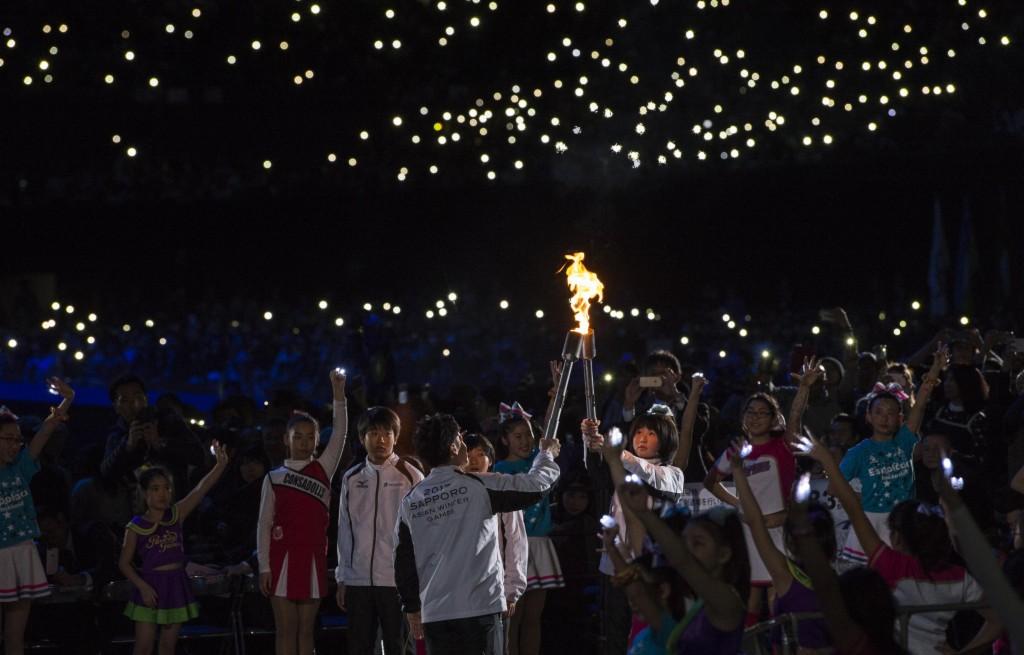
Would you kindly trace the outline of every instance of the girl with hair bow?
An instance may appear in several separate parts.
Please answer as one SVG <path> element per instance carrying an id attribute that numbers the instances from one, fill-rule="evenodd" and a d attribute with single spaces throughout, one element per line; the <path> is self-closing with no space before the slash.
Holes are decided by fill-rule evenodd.
<path id="1" fill-rule="evenodd" d="M 562 588 L 565 584 L 557 552 L 549 536 L 552 528 L 551 504 L 546 494 L 544 498 L 523 511 L 528 547 L 526 589 L 510 618 L 509 639 L 507 651 L 511 655 L 534 655 L 540 652 L 541 632 L 541 619 L 548 590 Z M 494 472 L 507 474 L 528 473 L 538 452 L 535 434 L 540 428 L 534 426 L 531 415 L 516 401 L 510 405 L 502 402 L 499 406 L 499 426 L 500 442 L 507 454 L 504 459 L 494 462 Z"/>
<path id="2" fill-rule="evenodd" d="M 912 498 L 914 491 L 913 461 L 918 458 L 919 433 L 930 394 L 938 384 L 939 378 L 949 359 L 948 351 L 941 343 L 935 354 L 932 367 L 925 376 L 918 393 L 917 401 L 904 423 L 903 402 L 909 397 L 899 385 L 877 383 L 867 398 L 866 419 L 873 435 L 851 448 L 842 459 L 839 467 L 846 480 L 860 479 L 862 488 L 861 504 L 872 527 L 884 543 L 890 543 L 889 514 L 897 504 Z M 860 542 L 856 531 L 850 530 L 840 557 L 862 564 L 867 563 L 869 554 Z"/>

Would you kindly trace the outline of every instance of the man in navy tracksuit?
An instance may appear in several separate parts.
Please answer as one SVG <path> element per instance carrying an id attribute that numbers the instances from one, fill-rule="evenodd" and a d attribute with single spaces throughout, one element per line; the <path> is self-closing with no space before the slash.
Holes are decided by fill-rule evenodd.
<path id="1" fill-rule="evenodd" d="M 422 419 L 414 438 L 417 454 L 432 470 L 402 501 L 398 519 L 395 555 L 395 581 L 414 636 L 425 636 L 428 655 L 501 655 L 503 651 L 503 614 L 506 609 L 503 581 L 504 575 L 496 523 L 488 519 L 497 513 L 521 510 L 537 502 L 558 479 L 559 469 L 553 460 L 559 449 L 558 439 L 543 440 L 530 472 L 519 475 L 491 474 L 481 478 L 460 471 L 469 459 L 459 426 L 451 415 L 438 414 Z"/>

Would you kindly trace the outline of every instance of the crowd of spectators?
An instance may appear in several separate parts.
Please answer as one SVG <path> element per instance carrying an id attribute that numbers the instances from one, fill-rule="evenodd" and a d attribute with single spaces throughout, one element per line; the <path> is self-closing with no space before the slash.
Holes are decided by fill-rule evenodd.
<path id="1" fill-rule="evenodd" d="M 348 390 L 351 426 L 369 405 L 389 405 L 402 419 L 397 452 L 412 456 L 411 433 L 419 418 L 438 411 L 452 413 L 465 429 L 494 437 L 499 402 L 515 400 L 542 414 L 550 384 L 547 360 L 558 353 L 561 339 L 547 320 L 510 314 L 482 322 L 467 308 L 475 299 L 444 300 L 447 316 L 414 317 L 375 307 L 338 326 L 331 310 L 278 309 L 266 320 L 255 301 L 203 306 L 179 319 L 154 314 L 149 328 L 142 316 L 127 329 L 60 308 L 39 317 L 59 316 L 58 327 L 36 328 L 14 348 L 4 349 L 0 367 L 4 381 L 40 384 L 48 374 L 71 378 L 78 387 L 107 383 L 111 427 L 102 433 L 73 417 L 47 445 L 31 487 L 42 532 L 40 549 L 56 549 L 60 564 L 50 578 L 57 587 L 89 584 L 96 594 L 119 576 L 115 566 L 123 532 L 137 505 L 135 471 L 144 464 L 162 464 L 172 473 L 177 497 L 187 492 L 214 463 L 208 446 L 216 439 L 228 448 L 230 468 L 186 526 L 190 561 L 233 573 L 252 571 L 262 476 L 285 460 L 284 425 L 294 409 L 309 411 L 330 425 L 326 371 L 340 364 L 348 368 L 353 381 Z M 965 477 L 964 499 L 994 549 L 1006 555 L 1021 546 L 1023 495 L 1011 489 L 1011 478 L 1024 464 L 1024 353 L 1013 333 L 955 325 L 911 342 L 928 325 L 924 319 L 906 325 L 902 348 L 880 345 L 867 333 L 894 329 L 874 315 L 871 328 L 858 329 L 838 307 L 795 321 L 797 315 L 716 317 L 701 324 L 658 314 L 599 319 L 599 411 L 604 425 L 623 424 L 628 406 L 638 404 L 637 376 L 670 374 L 682 399 L 692 372 L 703 371 L 708 381 L 700 410 L 686 479 L 696 483 L 740 430 L 742 400 L 753 391 L 773 392 L 785 410 L 794 395 L 787 376 L 809 355 L 820 357 L 826 373 L 812 391 L 803 424 L 839 455 L 865 436 L 863 399 L 877 381 L 898 383 L 909 394 L 908 405 L 938 343 L 949 344 L 953 361 L 926 410 L 926 425 L 942 424 L 958 469 Z M 582 384 L 572 386 L 562 418 L 561 486 L 553 496 L 555 526 L 552 533 L 569 585 L 552 593 L 545 624 L 563 626 L 544 632 L 545 652 L 563 646 L 566 634 L 595 641 L 599 633 L 595 529 L 608 500 L 592 471 L 583 470 L 577 426 L 584 413 Z M 180 401 L 175 391 L 210 392 L 220 399 L 205 413 Z M 41 422 L 22 409 L 22 432 L 29 441 Z M 348 464 L 365 455 L 355 435 L 340 435 L 350 441 Z M 674 349 L 682 365 L 647 353 Z M 336 437 L 327 428 L 320 445 Z M 924 484 L 918 495 L 934 494 Z M 57 604 L 39 616 L 61 610 Z"/>

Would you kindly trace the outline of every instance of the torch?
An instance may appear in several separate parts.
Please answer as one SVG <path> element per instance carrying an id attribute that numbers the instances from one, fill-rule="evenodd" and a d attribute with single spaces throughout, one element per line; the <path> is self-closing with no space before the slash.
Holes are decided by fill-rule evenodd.
<path id="1" fill-rule="evenodd" d="M 572 294 L 570 302 L 578 327 L 568 332 L 562 352 L 563 367 L 558 383 L 551 413 L 545 428 L 545 438 L 552 438 L 557 431 L 558 423 L 564 402 L 564 397 L 574 362 L 582 360 L 584 373 L 585 395 L 587 417 L 593 420 L 597 419 L 593 365 L 593 359 L 596 353 L 594 333 L 589 324 L 589 311 L 592 299 L 596 297 L 599 302 L 603 300 L 603 284 L 594 273 L 586 269 L 582 262 L 585 256 L 583 252 L 579 252 L 565 256 L 571 263 L 566 268 L 567 283 Z M 586 465 L 586 448 L 583 452 L 584 465 Z"/>

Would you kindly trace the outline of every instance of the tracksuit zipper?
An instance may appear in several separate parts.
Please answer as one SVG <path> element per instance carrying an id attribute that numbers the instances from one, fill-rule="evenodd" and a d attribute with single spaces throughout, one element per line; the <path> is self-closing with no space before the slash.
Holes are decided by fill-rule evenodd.
<path id="1" fill-rule="evenodd" d="M 375 490 L 373 527 L 373 534 L 371 544 L 370 578 L 370 587 L 374 586 L 373 576 L 374 572 L 374 562 L 376 546 L 376 528 L 379 499 L 380 477 L 380 472 L 376 470 L 375 481 L 376 479 Z"/>

